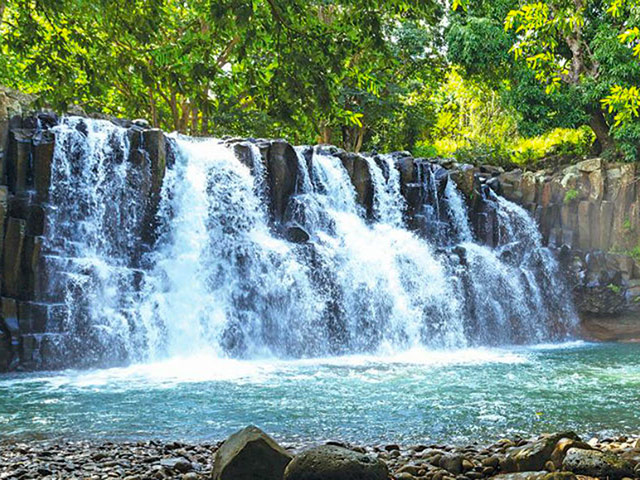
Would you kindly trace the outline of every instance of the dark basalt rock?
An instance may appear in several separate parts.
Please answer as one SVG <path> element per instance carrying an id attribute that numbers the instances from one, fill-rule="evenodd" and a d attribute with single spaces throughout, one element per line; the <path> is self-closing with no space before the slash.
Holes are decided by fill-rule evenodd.
<path id="1" fill-rule="evenodd" d="M 274 217 L 277 221 L 282 220 L 285 211 L 290 198 L 294 193 L 297 181 L 298 171 L 298 160 L 296 152 L 291 145 L 283 140 L 276 140 L 270 143 L 267 155 L 267 167 L 268 185 L 271 198 L 271 210 Z"/>
<path id="2" fill-rule="evenodd" d="M 292 459 L 292 455 L 281 447 L 270 437 L 257 427 L 250 426 L 230 436 L 221 446 L 216 453 L 212 475 L 213 480 L 282 480 L 284 469 Z"/>
<path id="3" fill-rule="evenodd" d="M 388 480 L 388 467 L 382 461 L 370 456 L 340 447 L 331 445 L 324 445 L 303 452 L 296 456 L 286 469 L 283 480 Z"/>
<path id="4" fill-rule="evenodd" d="M 285 226 L 285 238 L 290 241 L 294 243 L 307 243 L 310 239 L 310 235 L 303 227 L 296 223 L 291 223 Z"/>

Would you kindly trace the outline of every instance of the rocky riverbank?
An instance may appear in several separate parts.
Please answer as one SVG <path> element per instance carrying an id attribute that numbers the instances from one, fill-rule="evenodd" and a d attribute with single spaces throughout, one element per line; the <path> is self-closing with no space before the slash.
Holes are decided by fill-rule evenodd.
<path id="1" fill-rule="evenodd" d="M 229 438 L 226 442 L 193 444 L 174 442 L 65 442 L 51 441 L 17 442 L 4 441 L 0 446 L 0 479 L 100 479 L 119 478 L 131 480 L 161 479 L 272 480 L 470 480 L 493 478 L 504 480 L 564 480 L 596 478 L 640 478 L 640 435 L 583 439 L 570 432 L 545 435 L 528 439 L 516 437 L 502 439 L 492 444 L 448 445 L 444 444 L 357 446 L 336 442 L 310 449 L 292 446 L 280 446 L 256 427 L 248 427 Z"/>

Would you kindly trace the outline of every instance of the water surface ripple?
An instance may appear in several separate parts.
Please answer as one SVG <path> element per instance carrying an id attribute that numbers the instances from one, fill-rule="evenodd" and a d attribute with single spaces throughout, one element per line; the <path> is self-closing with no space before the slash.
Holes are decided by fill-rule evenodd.
<path id="1" fill-rule="evenodd" d="M 640 432 L 640 345 L 595 345 L 579 343 L 508 349 L 477 349 L 442 352 L 416 350 L 390 357 L 355 356 L 295 361 L 268 360 L 242 361 L 200 357 L 176 359 L 167 362 L 103 370 L 23 374 L 0 377 L 0 435 L 5 438 L 47 438 L 124 440 L 153 439 L 196 441 L 221 439 L 246 424 L 255 424 L 287 443 L 314 443 L 333 438 L 360 444 L 434 442 L 490 441 L 504 435 L 573 429 L 583 435 Z"/>

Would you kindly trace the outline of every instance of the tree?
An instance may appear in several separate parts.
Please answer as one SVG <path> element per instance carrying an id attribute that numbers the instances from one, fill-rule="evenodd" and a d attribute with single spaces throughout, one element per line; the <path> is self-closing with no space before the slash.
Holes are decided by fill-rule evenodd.
<path id="1" fill-rule="evenodd" d="M 533 126 L 532 120 L 543 129 L 572 126 L 588 123 L 595 133 L 598 147 L 611 151 L 616 147 L 628 154 L 636 140 L 628 132 L 640 130 L 628 123 L 624 132 L 614 127 L 622 119 L 634 116 L 634 93 L 638 86 L 640 70 L 629 49 L 620 40 L 635 42 L 635 31 L 632 26 L 637 18 L 637 6 L 635 0 L 555 0 L 520 3 L 514 1 L 502 0 L 494 5 L 480 1 L 461 3 L 448 36 L 453 56 L 462 57 L 462 65 L 471 63 L 460 46 L 478 45 L 480 54 L 491 54 L 499 66 L 493 69 L 493 75 L 500 74 L 510 82 L 504 98 L 512 104 L 519 104 L 520 124 L 526 127 Z M 506 42 L 512 59 L 503 59 L 504 46 Z M 498 23 L 504 23 L 504 34 L 498 34 Z M 613 10 L 626 12 L 616 15 Z M 542 86 L 544 90 L 537 89 L 535 84 Z"/>
<path id="2" fill-rule="evenodd" d="M 64 112 L 70 104 L 79 104 L 83 109 L 130 117 L 149 116 L 154 125 L 189 133 L 286 135 L 303 142 L 340 140 L 346 148 L 359 150 L 365 142 L 376 143 L 386 129 L 402 124 L 408 142 L 416 129 L 414 118 L 403 111 L 419 90 L 439 80 L 439 23 L 442 9 L 437 2 L 416 0 L 369 1 L 233 0 L 17 0 L 8 4 L 0 30 L 3 58 L 0 62 L 0 82 L 36 95 L 42 104 Z M 422 104 L 412 111 L 428 111 L 428 105 Z"/>

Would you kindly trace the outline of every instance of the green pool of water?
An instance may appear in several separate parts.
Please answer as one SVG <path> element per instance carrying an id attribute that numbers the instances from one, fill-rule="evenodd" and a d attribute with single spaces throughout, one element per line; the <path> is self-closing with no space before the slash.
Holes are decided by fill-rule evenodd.
<path id="1" fill-rule="evenodd" d="M 640 345 L 574 344 L 505 349 L 479 349 L 448 352 L 413 351 L 393 357 L 350 357 L 296 361 L 233 361 L 202 356 L 116 369 L 11 375 L 0 377 L 0 437 L 9 438 L 109 439 L 114 440 L 157 439 L 195 441 L 220 439 L 248 424 L 256 424 L 283 442 L 305 443 L 336 439 L 363 444 L 433 442 L 489 441 L 505 435 L 572 429 L 585 436 L 640 432 Z"/>

